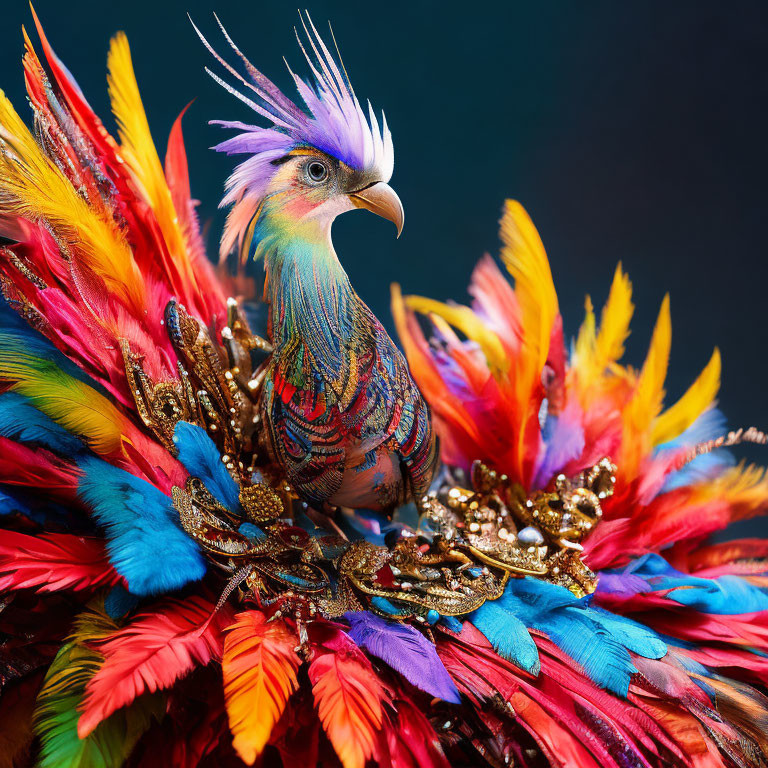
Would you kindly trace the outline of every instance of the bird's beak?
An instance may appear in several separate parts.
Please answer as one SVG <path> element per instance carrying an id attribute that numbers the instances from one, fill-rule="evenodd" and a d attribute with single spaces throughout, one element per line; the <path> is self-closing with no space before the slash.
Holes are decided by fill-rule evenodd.
<path id="1" fill-rule="evenodd" d="M 383 182 L 377 182 L 371 186 L 357 192 L 350 194 L 351 201 L 355 207 L 364 208 L 394 223 L 397 229 L 397 238 L 401 234 L 404 223 L 404 209 L 398 196 L 390 186 Z"/>

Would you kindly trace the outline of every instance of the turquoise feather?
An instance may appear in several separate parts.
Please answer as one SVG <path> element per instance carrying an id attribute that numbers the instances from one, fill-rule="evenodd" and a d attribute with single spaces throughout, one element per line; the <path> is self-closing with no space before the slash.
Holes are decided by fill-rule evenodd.
<path id="1" fill-rule="evenodd" d="M 472 616 L 472 621 L 485 633 L 483 626 L 488 630 L 488 639 L 500 653 L 525 669 L 526 660 L 530 667 L 530 649 L 520 635 L 520 627 L 537 630 L 545 633 L 564 652 L 582 666 L 586 674 L 598 685 L 626 698 L 632 675 L 637 671 L 631 660 L 630 651 L 646 658 L 659 659 L 667 653 L 666 643 L 653 631 L 634 621 L 590 606 L 590 598 L 577 598 L 568 589 L 543 581 L 527 577 L 510 581 L 503 596 L 497 601 L 486 604 Z M 512 642 L 505 635 L 505 631 L 514 636 Z"/>
<path id="2" fill-rule="evenodd" d="M 482 606 L 467 617 L 485 636 L 491 643 L 497 653 L 533 675 L 538 675 L 540 671 L 540 662 L 538 650 L 524 623 L 518 618 L 495 601 L 487 601 Z"/>

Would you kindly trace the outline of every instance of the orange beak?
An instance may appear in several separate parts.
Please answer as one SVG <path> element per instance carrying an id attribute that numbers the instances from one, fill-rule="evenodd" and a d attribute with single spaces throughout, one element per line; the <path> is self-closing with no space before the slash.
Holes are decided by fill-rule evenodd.
<path id="1" fill-rule="evenodd" d="M 401 234 L 404 224 L 404 209 L 398 196 L 390 186 L 383 182 L 378 182 L 363 190 L 350 194 L 350 198 L 354 206 L 366 209 L 394 223 L 397 229 L 397 238 Z"/>

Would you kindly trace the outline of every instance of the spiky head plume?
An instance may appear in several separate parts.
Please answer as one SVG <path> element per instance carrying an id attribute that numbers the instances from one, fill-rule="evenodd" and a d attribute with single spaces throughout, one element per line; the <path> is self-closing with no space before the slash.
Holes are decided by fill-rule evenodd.
<path id="1" fill-rule="evenodd" d="M 217 145 L 215 150 L 229 154 L 247 154 L 252 156 L 237 166 L 227 181 L 222 206 L 232 206 L 222 238 L 221 256 L 229 254 L 237 243 L 241 246 L 247 229 L 264 197 L 279 160 L 296 148 L 315 148 L 374 180 L 386 182 L 391 178 L 394 162 L 392 139 L 383 112 L 381 126 L 369 101 L 367 118 L 355 94 L 337 51 L 338 62 L 319 35 L 307 12 L 300 21 L 307 40 L 306 46 L 296 30 L 297 39 L 313 76 L 313 81 L 302 79 L 288 67 L 305 107 L 299 107 L 271 81 L 251 64 L 233 41 L 217 17 L 217 22 L 228 43 L 245 68 L 245 77 L 218 54 L 195 25 L 195 30 L 206 47 L 216 59 L 245 89 L 239 90 L 206 67 L 211 78 L 272 124 L 267 127 L 235 121 L 211 121 L 224 127 L 240 130 L 239 134 Z"/>

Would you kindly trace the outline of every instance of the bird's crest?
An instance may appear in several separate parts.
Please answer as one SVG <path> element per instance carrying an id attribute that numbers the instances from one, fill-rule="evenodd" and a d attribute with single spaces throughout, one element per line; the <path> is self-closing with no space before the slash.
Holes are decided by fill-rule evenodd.
<path id="1" fill-rule="evenodd" d="M 222 206 L 233 205 L 222 240 L 222 257 L 230 252 L 236 241 L 240 242 L 275 169 L 274 162 L 297 147 L 314 147 L 332 156 L 356 170 L 367 172 L 386 182 L 391 178 L 394 162 L 393 144 L 383 111 L 380 124 L 369 101 L 367 118 L 355 94 L 336 47 L 338 62 L 318 33 L 307 12 L 299 18 L 307 40 L 305 45 L 296 29 L 297 40 L 311 70 L 313 81 L 302 79 L 286 64 L 304 104 L 303 109 L 290 99 L 270 80 L 252 65 L 236 45 L 218 18 L 216 20 L 225 38 L 245 69 L 245 77 L 218 54 L 197 27 L 193 25 L 202 42 L 219 63 L 243 87 L 238 89 L 206 67 L 211 78 L 272 124 L 266 127 L 234 121 L 211 121 L 216 124 L 243 132 L 215 146 L 215 150 L 229 154 L 248 154 L 252 156 L 237 167 L 227 181 Z"/>

